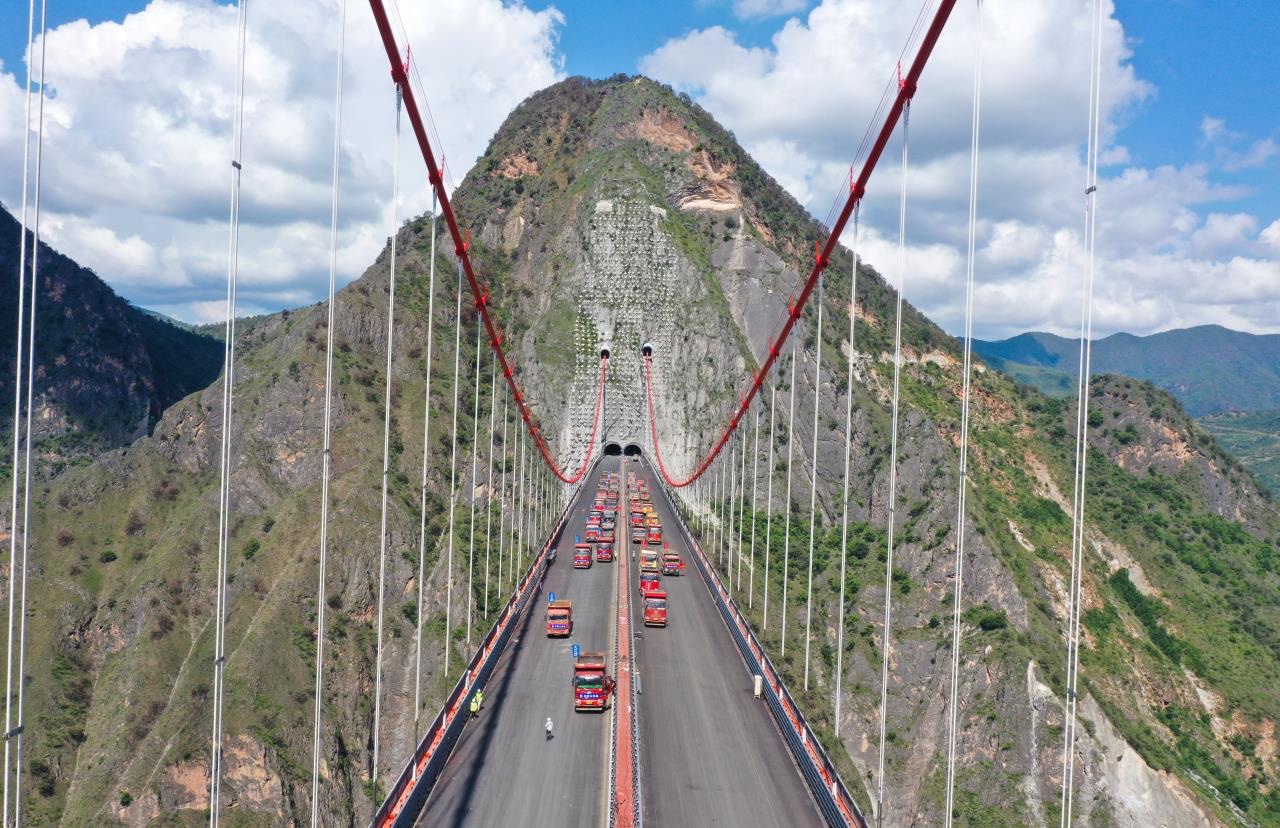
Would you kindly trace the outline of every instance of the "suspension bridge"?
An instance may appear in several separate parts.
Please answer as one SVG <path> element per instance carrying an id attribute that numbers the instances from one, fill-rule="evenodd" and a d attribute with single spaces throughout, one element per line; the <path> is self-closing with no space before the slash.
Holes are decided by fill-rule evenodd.
<path id="1" fill-rule="evenodd" d="M 672 461 L 668 448 L 685 437 L 660 428 L 689 414 L 663 410 L 654 370 L 671 357 L 647 342 L 625 357 L 640 370 L 619 380 L 610 373 L 622 346 L 602 332 L 598 364 L 574 379 L 589 392 L 568 403 L 575 432 L 557 448 L 523 387 L 482 269 L 473 258 L 470 232 L 455 213 L 450 180 L 405 33 L 383 0 L 369 0 L 396 96 L 395 137 L 399 147 L 402 113 L 425 166 L 433 197 L 430 276 L 426 362 L 433 361 L 437 237 L 448 239 L 459 285 L 454 312 L 451 422 L 432 424 L 430 403 L 424 409 L 415 645 L 415 711 L 421 707 L 426 591 L 428 465 L 429 435 L 447 430 L 450 439 L 445 631 L 465 620 L 464 662 L 453 664 L 456 648 L 443 641 L 443 669 L 453 685 L 406 755 L 387 755 L 381 725 L 391 700 L 383 690 L 388 505 L 391 458 L 398 215 L 393 216 L 386 353 L 380 536 L 370 775 L 384 795 L 372 825 L 905 825 L 885 784 L 886 712 L 893 647 L 893 595 L 902 343 L 910 113 L 932 54 L 958 5 L 981 18 L 982 2 L 926 1 L 854 159 L 826 229 L 745 387 L 736 394 L 712 440 L 689 463 Z M 869 180 L 891 154 L 895 136 L 901 142 L 901 180 L 883 617 L 878 636 L 883 671 L 866 682 L 880 687 L 878 730 L 851 737 L 878 745 L 879 766 L 864 779 L 846 779 L 827 749 L 841 733 L 854 375 L 859 215 Z M 816 468 L 794 469 L 797 443 L 819 455 L 818 400 L 810 424 L 796 420 L 798 341 L 812 306 L 817 342 L 823 340 L 825 275 L 842 245 L 854 261 L 845 365 L 823 365 L 822 347 L 816 349 L 813 386 L 820 394 L 824 369 L 844 375 L 843 475 L 832 487 L 842 494 L 837 637 L 831 694 L 834 732 L 819 733 L 796 698 L 809 692 L 815 641 L 812 581 L 819 485 Z M 28 254 L 27 227 L 38 244 L 44 92 L 42 53 L 39 85 L 29 80 L 27 106 L 36 100 L 34 166 L 24 157 L 22 249 L 14 410 L 6 721 L 4 825 L 23 822 L 24 663 L 31 484 L 31 428 L 38 257 Z M 336 86 L 319 524 L 310 808 L 311 825 L 324 824 L 326 581 L 332 560 L 329 539 L 337 262 L 343 83 L 340 42 Z M 967 296 L 951 621 L 952 628 L 944 820 L 951 825 L 956 781 L 957 697 L 964 588 L 967 442 L 981 95 L 981 37 L 974 55 Z M 220 440 L 215 632 L 208 779 L 210 824 L 219 825 L 224 810 L 227 592 L 235 434 L 226 426 Z M 1084 506 L 1086 387 L 1079 388 L 1067 666 L 1067 720 L 1063 735 L 1061 825 L 1071 825 Z M 230 220 L 221 423 L 232 423 L 236 399 L 236 317 L 247 0 L 240 0 L 230 183 Z M 640 578 L 649 536 L 629 533 L 629 507 L 642 493 L 663 545 L 681 556 L 685 574 L 663 577 L 671 625 L 646 629 Z M 1095 2 L 1087 181 L 1083 183 L 1089 265 L 1082 281 L 1082 377 L 1088 377 L 1093 224 L 1097 177 L 1100 2 Z M 601 715 L 574 713 L 572 666 L 578 651 L 605 653 L 612 698 Z M 575 569 L 574 556 L 601 498 L 617 493 L 613 562 Z M 793 520 L 771 510 L 777 498 L 808 504 L 808 544 L 770 548 L 771 531 L 757 516 L 762 500 L 768 522 Z M 770 631 L 770 604 L 783 641 L 804 652 L 799 687 L 790 687 L 762 641 Z M 609 434 L 609 382 L 632 382 L 627 421 L 644 424 L 646 434 Z M 541 613 L 553 596 L 573 600 L 573 633 L 566 640 L 547 637 Z M 500 607 L 475 607 L 476 558 L 482 553 L 487 604 L 490 555 L 497 558 Z M 481 388 L 488 358 L 490 410 L 461 410 L 458 389 L 468 372 Z M 475 365 L 461 364 L 464 292 L 475 316 Z M 499 390 L 502 397 L 502 447 L 518 443 L 512 468 L 493 462 Z M 772 470 L 785 456 L 785 491 L 760 490 L 760 468 Z M 782 593 L 770 592 L 770 557 L 784 554 Z M 485 489 L 483 537 L 477 530 L 477 497 L 461 495 L 467 485 Z M 459 453 L 459 419 L 471 416 L 471 457 Z M 454 523 L 469 509 L 467 549 L 455 548 Z M 806 594 L 787 594 L 791 572 L 808 570 Z M 789 604 L 805 606 L 803 629 L 787 629 Z M 34 208 L 28 212 L 27 168 L 33 166 Z M 36 43 L 37 16 L 32 2 L 28 41 Z M 397 777 L 377 779 L 382 767 L 402 767 Z M 399 152 L 391 202 L 399 205 Z M 484 416 L 489 422 L 487 460 L 481 446 Z M 508 442 L 508 409 L 517 425 Z M 497 617 L 486 631 L 473 621 Z"/>

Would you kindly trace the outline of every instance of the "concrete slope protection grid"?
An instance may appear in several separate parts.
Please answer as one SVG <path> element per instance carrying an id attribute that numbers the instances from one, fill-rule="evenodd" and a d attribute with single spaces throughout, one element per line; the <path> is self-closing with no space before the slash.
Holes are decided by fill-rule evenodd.
<path id="1" fill-rule="evenodd" d="M 633 623 L 637 632 L 636 660 L 642 689 L 639 712 L 644 820 L 645 826 L 821 826 L 825 824 L 765 702 L 752 697 L 752 677 L 686 547 L 687 541 L 680 535 L 673 508 L 651 467 L 644 461 L 623 462 L 624 474 L 634 472 L 647 481 L 666 539 L 687 563 L 684 576 L 662 578 L 662 588 L 668 593 L 669 621 L 666 628 L 644 628 L 642 602 L 632 600 Z M 631 574 L 633 595 L 638 595 L 638 563 Z"/>
<path id="2" fill-rule="evenodd" d="M 607 809 L 608 740 L 612 710 L 602 715 L 574 712 L 572 694 L 572 644 L 584 651 L 611 652 L 616 588 L 613 565 L 598 563 L 586 570 L 572 569 L 573 536 L 582 532 L 598 480 L 586 480 L 557 546 L 557 556 L 484 689 L 484 703 L 478 718 L 468 722 L 416 824 L 444 828 L 463 826 L 538 825 L 600 827 Z M 550 593 L 573 602 L 573 633 L 567 638 L 548 638 L 545 633 L 545 609 Z M 597 476 L 618 468 L 618 458 L 606 457 L 596 469 Z M 553 739 L 545 739 L 544 723 L 549 716 L 553 721 Z"/>

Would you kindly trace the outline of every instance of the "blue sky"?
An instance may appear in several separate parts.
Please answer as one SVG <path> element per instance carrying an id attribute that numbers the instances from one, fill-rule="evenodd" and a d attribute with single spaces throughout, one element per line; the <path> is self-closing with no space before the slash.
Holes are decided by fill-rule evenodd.
<path id="1" fill-rule="evenodd" d="M 769 172 L 821 219 L 869 115 L 864 98 L 878 95 L 918 4 L 899 0 L 524 0 L 399 0 L 419 55 L 452 55 L 447 71 L 423 70 L 449 159 L 474 159 L 514 103 L 564 74 L 596 77 L 644 71 L 689 92 L 736 135 Z M 1280 1 L 1118 0 L 1113 15 L 1130 55 L 1109 65 L 1107 81 L 1125 103 L 1107 115 L 1115 130 L 1101 190 L 1107 265 L 1098 302 L 1098 330 L 1144 333 L 1212 321 L 1247 330 L 1280 332 L 1280 109 L 1274 105 Z M 222 174 L 176 175 L 164 172 L 164 163 L 185 165 L 188 139 L 221 148 L 228 128 L 198 103 L 226 96 L 227 7 L 208 0 L 171 0 L 162 15 L 144 0 L 55 0 L 48 9 L 64 53 L 50 53 L 51 75 L 70 134 L 49 139 L 48 238 L 132 299 L 188 320 L 217 316 L 222 272 L 216 229 L 224 196 Z M 1005 39 L 988 58 L 991 93 L 984 152 L 1003 161 L 984 167 L 982 251 L 992 265 L 977 300 L 981 335 L 991 338 L 1034 328 L 1069 334 L 1078 304 L 1066 299 L 1075 244 L 1084 116 L 1077 65 L 1089 42 L 1076 28 L 1088 0 L 987 0 Z M 926 76 L 912 152 L 935 186 L 914 198 L 910 298 L 950 331 L 958 328 L 957 274 L 962 271 L 963 186 L 967 164 L 965 26 L 972 18 L 971 0 L 962 0 Z M 278 77 L 327 78 L 332 7 L 309 0 L 276 0 L 252 5 L 249 24 L 265 60 L 259 106 L 279 105 Z M 348 121 L 364 167 L 347 188 L 351 216 L 343 242 L 345 279 L 357 275 L 386 237 L 378 222 L 390 215 L 379 176 L 390 167 L 387 151 L 366 151 L 382 134 L 364 117 Z M 320 298 L 323 262 L 292 262 L 274 247 L 278 225 L 266 220 L 247 231 L 247 260 L 265 262 L 261 286 L 245 286 L 246 311 L 269 312 Z M 304 204 L 325 187 L 327 154 L 319 140 L 273 160 L 282 191 L 269 193 L 273 205 Z M 7 118 L 16 117 L 26 20 L 24 0 L 3 0 L 0 59 L 10 74 Z M 325 134 L 331 109 L 319 80 L 282 103 L 312 136 Z M 893 200 L 878 192 L 867 210 L 869 261 L 891 261 Z M 353 86 L 380 92 L 387 78 L 376 45 L 351 61 Z M 0 198 L 13 203 L 20 151 L 0 123 Z M 134 130 L 156 116 L 173 124 L 157 146 L 141 149 Z M 299 206 L 295 232 L 310 240 L 324 235 L 324 223 Z M 370 28 L 364 2 L 353 0 L 349 12 L 357 42 Z M 111 160 L 123 186 L 99 182 L 95 152 Z M 872 188 L 896 189 L 896 167 L 887 162 Z M 254 121 L 245 149 L 278 144 L 279 135 L 253 135 Z M 193 159 L 220 171 L 219 148 Z M 370 115 L 377 106 L 353 90 L 354 107 Z M 97 66 L 94 55 L 121 56 L 114 66 Z M 175 61 L 203 75 L 175 77 Z M 421 212 L 423 195 L 416 191 L 405 207 Z M 149 177 L 153 191 L 132 187 Z"/>

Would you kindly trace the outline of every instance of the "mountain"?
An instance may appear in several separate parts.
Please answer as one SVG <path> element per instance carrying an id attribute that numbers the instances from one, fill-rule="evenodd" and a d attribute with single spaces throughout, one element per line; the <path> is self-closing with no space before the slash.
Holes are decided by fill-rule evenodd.
<path id="1" fill-rule="evenodd" d="M 608 439 L 640 439 L 646 426 L 637 354 L 642 341 L 653 344 L 658 428 L 667 465 L 683 471 L 702 453 L 761 359 L 823 231 L 700 106 L 649 79 L 618 76 L 602 82 L 572 78 L 533 95 L 513 111 L 456 192 L 456 208 L 520 376 L 563 461 L 574 459 L 603 343 L 611 346 Z M 1076 822 L 1101 826 L 1280 825 L 1280 510 L 1166 392 L 1139 380 L 1109 376 L 1092 381 Z M 148 436 L 57 475 L 36 503 L 32 585 L 26 757 L 37 791 L 28 799 L 32 824 L 187 824 L 201 821 L 207 793 L 221 387 L 217 381 L 171 404 Z M 1075 415 L 1070 405 L 981 368 L 974 376 L 959 718 L 957 824 L 990 827 L 1057 824 Z M 794 502 L 784 502 L 785 464 L 761 463 L 759 533 L 771 508 L 773 548 L 791 531 L 790 569 L 776 554 L 757 580 L 806 594 L 809 480 L 818 472 L 811 690 L 802 693 L 799 637 L 782 653 L 777 616 L 785 610 L 793 637 L 806 627 L 802 601 L 776 611 L 762 639 L 866 811 L 875 785 L 892 379 L 893 291 L 867 262 L 859 267 L 854 341 L 847 331 L 853 261 L 841 248 L 827 269 L 822 336 L 810 306 L 797 333 Z M 252 320 L 238 330 L 226 715 L 226 818 L 255 826 L 303 823 L 308 817 L 326 307 L 317 305 Z M 449 424 L 458 391 L 459 458 L 471 452 L 474 397 L 487 412 L 487 382 L 474 389 L 475 318 L 464 300 L 462 332 L 453 330 L 457 283 L 445 234 L 437 247 L 433 364 L 426 364 L 430 225 L 420 218 L 399 230 L 383 735 L 380 778 L 394 777 L 415 739 L 413 700 L 419 505 L 428 515 L 423 708 L 429 717 L 444 694 L 443 647 L 464 655 L 465 627 L 445 622 L 445 584 L 467 584 L 466 556 L 448 566 Z M 908 304 L 905 311 L 888 725 L 887 803 L 904 826 L 942 823 L 959 427 L 959 344 Z M 324 825 L 363 824 L 381 790 L 370 782 L 374 624 L 388 256 L 385 252 L 337 297 L 333 469 L 321 814 Z M 845 393 L 855 402 L 841 737 L 833 737 Z M 463 477 L 453 541 L 466 549 L 470 500 L 489 484 Z M 432 411 L 427 503 L 418 503 L 424 405 Z M 775 383 L 784 426 L 793 367 L 788 347 Z M 500 468 L 511 468 L 513 442 L 495 428 Z M 453 387 L 454 333 L 460 334 L 462 375 Z M 846 385 L 844 356 L 855 354 L 854 384 Z M 473 598 L 484 600 L 478 565 Z"/>
<path id="2" fill-rule="evenodd" d="M 1092 350 L 1092 368 L 1095 374 L 1119 374 L 1149 381 L 1176 396 L 1192 416 L 1233 411 L 1254 411 L 1280 408 L 1280 335 L 1257 335 L 1234 331 L 1213 324 L 1164 332 L 1141 337 L 1121 332 L 1095 341 Z M 1029 333 L 998 341 L 974 340 L 974 349 L 991 365 L 1049 394 L 1074 393 L 1078 362 L 1079 341 L 1044 333 Z"/>
<path id="3" fill-rule="evenodd" d="M 32 470 L 43 474 L 100 451 L 127 445 L 150 431 L 165 410 L 181 398 L 212 383 L 222 368 L 223 347 L 220 342 L 170 323 L 121 299 L 97 275 L 41 242 L 39 252 L 40 300 L 37 306 L 37 374 L 33 431 L 40 457 Z M 12 401 L 18 292 L 15 282 L 0 296 L 0 398 Z M 20 224 L 0 206 L 0 269 L 15 281 L 19 266 Z M 5 444 L 12 438 L 8 429 L 4 431 Z M 28 232 L 28 257 L 33 238 Z"/>
<path id="4" fill-rule="evenodd" d="M 1235 456 L 1265 485 L 1280 496 L 1280 410 L 1252 412 L 1231 412 L 1207 415 L 1199 419 L 1200 425 L 1215 437 L 1220 444 Z"/>

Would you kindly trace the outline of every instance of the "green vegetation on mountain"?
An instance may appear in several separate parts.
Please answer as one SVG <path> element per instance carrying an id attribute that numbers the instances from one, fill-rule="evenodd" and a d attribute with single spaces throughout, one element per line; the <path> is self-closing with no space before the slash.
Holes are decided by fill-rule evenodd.
<path id="1" fill-rule="evenodd" d="M 41 242 L 39 259 L 40 295 L 36 309 L 37 327 L 35 347 L 40 366 L 34 391 L 36 408 L 42 412 L 33 425 L 33 435 L 42 458 L 39 473 L 55 472 L 70 463 L 84 462 L 95 453 L 125 445 L 150 432 L 168 406 L 215 381 L 223 365 L 222 343 L 127 303 L 93 273 Z M 0 399 L 13 400 L 18 292 L 16 284 L 0 295 Z M 0 268 L 15 279 L 19 268 L 21 230 L 18 221 L 0 205 Z M 28 265 L 31 261 L 33 236 L 28 230 Z M 1 439 L 6 446 L 12 437 L 6 428 Z M 30 313 L 30 294 L 26 292 L 26 313 Z"/>
<path id="2" fill-rule="evenodd" d="M 1236 412 L 1207 415 L 1199 419 L 1200 424 L 1226 449 L 1239 459 L 1254 475 L 1276 495 L 1280 496 L 1280 409 L 1268 411 Z"/>
<path id="3" fill-rule="evenodd" d="M 1280 335 L 1256 335 L 1230 330 L 1214 324 L 1184 329 L 1173 330 L 1141 337 L 1121 332 L 1095 341 L 1092 348 L 1092 369 L 1095 374 L 1117 374 L 1150 381 L 1178 398 L 1189 413 L 1197 417 L 1218 412 L 1266 410 L 1280 408 Z M 1073 393 L 1078 372 L 1079 341 L 1044 333 L 1028 333 L 999 341 L 974 340 L 974 349 L 991 365 L 1048 394 Z"/>

